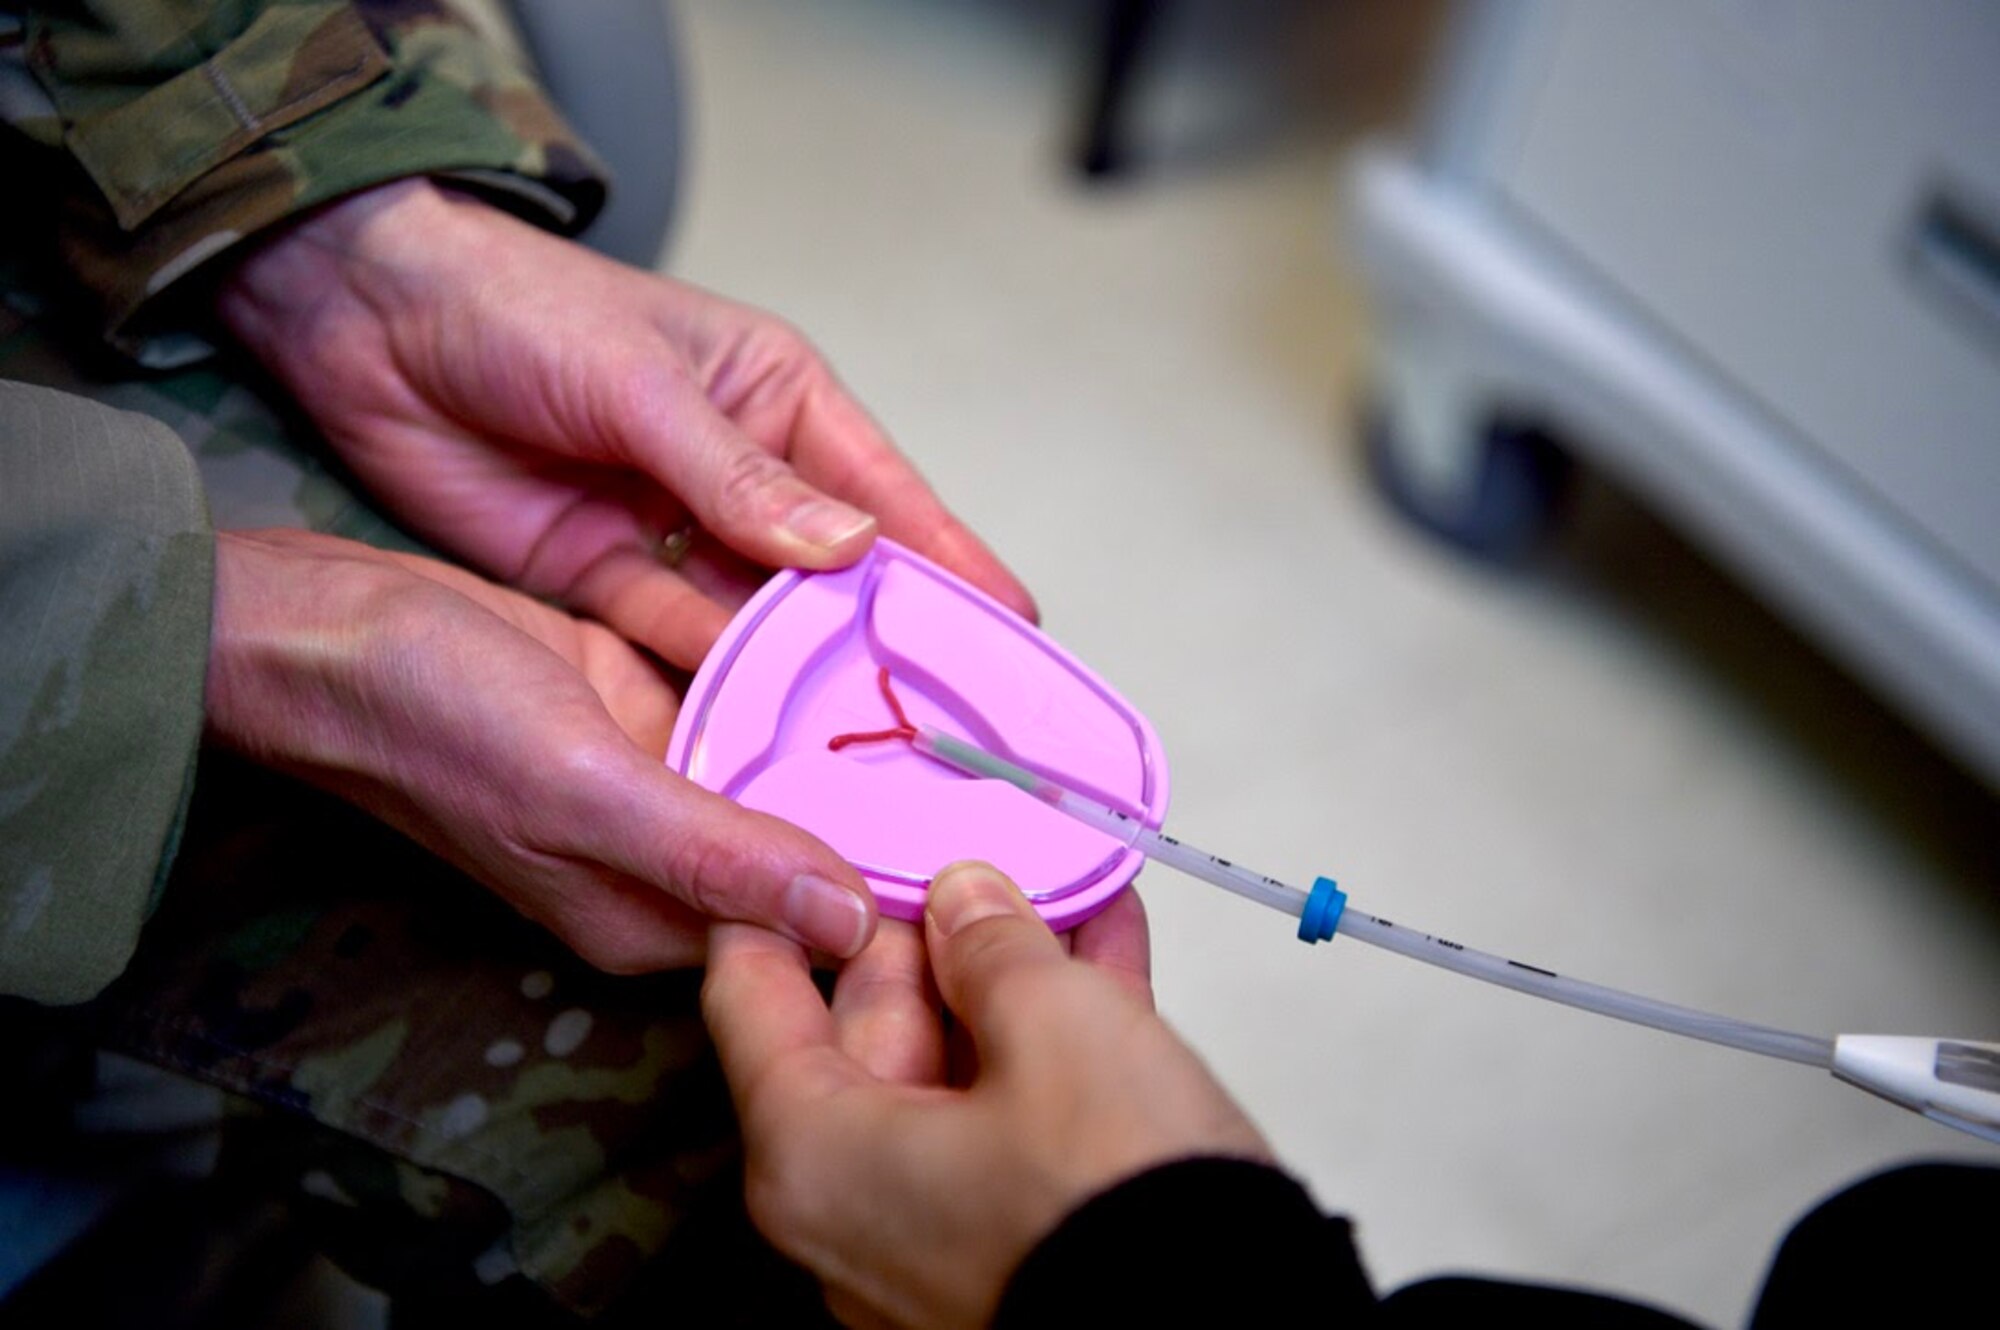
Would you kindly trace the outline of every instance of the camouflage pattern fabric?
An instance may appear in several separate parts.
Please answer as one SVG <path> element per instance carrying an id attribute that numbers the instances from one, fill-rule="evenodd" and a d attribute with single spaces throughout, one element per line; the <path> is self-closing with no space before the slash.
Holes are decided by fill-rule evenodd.
<path id="1" fill-rule="evenodd" d="M 108 959 L 76 971 L 83 992 L 32 990 L 44 1000 L 73 1000 L 107 981 L 153 897 L 159 862 L 174 866 L 125 972 L 88 1006 L 53 1012 L 0 998 L 0 1026 L 44 1018 L 110 1049 L 229 1092 L 217 1169 L 257 1178 L 312 1221 L 349 1269 L 402 1295 L 520 1285 L 573 1313 L 597 1314 L 621 1301 L 652 1324 L 759 1324 L 815 1307 L 809 1283 L 750 1241 L 740 1216 L 736 1136 L 725 1089 L 699 1021 L 693 974 L 622 980 L 596 973 L 476 885 L 335 800 L 221 757 L 204 756 L 177 858 L 172 853 L 199 724 L 199 686 L 165 689 L 156 656 L 129 646 L 89 664 L 127 728 L 182 727 L 178 777 L 154 782 L 169 808 L 118 898 L 96 915 Z M 162 424 L 193 459 L 217 527 L 293 525 L 390 546 L 418 548 L 366 502 L 301 422 L 247 364 L 212 352 L 200 321 L 203 272 L 240 240 L 320 202 L 406 174 L 447 175 L 555 230 L 580 228 L 602 200 L 602 174 L 518 67 L 432 0 L 260 3 L 243 0 L 85 0 L 34 6 L 0 0 L 0 156 L 11 200 L 0 212 L 0 379 L 57 389 L 158 422 L 138 431 L 157 444 Z M 98 801 L 78 796 L 45 818 L 0 824 L 30 856 L 40 842 L 119 839 Z M 77 613 L 132 625 L 151 607 L 112 593 Z M 24 490 L 0 488 L 0 534 L 8 529 Z M 207 573 L 196 570 L 192 613 L 205 624 Z M 191 486 L 193 549 L 209 550 Z M 17 881 L 0 881 L 0 913 L 18 903 Z M 130 582 L 160 561 L 141 549 Z"/>
<path id="2" fill-rule="evenodd" d="M 312 1209 L 350 1270 L 394 1290 L 453 1282 L 499 1282 L 519 1270 L 576 1311 L 597 1312 L 614 1301 L 708 1191 L 733 1188 L 737 1145 L 728 1098 L 699 1018 L 695 972 L 619 980 L 593 971 L 538 929 L 401 838 L 335 802 L 220 759 L 207 759 L 177 868 L 130 968 L 94 1007 L 99 1034 L 110 1046 L 236 1092 L 266 1109 L 328 1130 L 261 1134 L 269 1178 Z"/>
<path id="3" fill-rule="evenodd" d="M 62 262 L 93 299 L 100 330 L 120 349 L 153 367 L 183 364 L 212 350 L 199 325 L 201 275 L 232 246 L 294 214 L 375 184 L 416 174 L 449 177 L 550 228 L 571 234 L 587 224 L 604 201 L 604 172 L 519 65 L 437 0 L 78 0 L 36 5 L 0 0 L 0 113 L 15 140 L 6 171 L 14 200 L 34 200 Z"/>
<path id="4" fill-rule="evenodd" d="M 256 1173 L 310 1218 L 326 1246 L 358 1277 L 409 1297 L 527 1281 L 568 1311 L 593 1316 L 631 1296 L 636 1280 L 657 1280 L 662 1252 L 678 1275 L 650 1320 L 668 1324 L 697 1304 L 711 1309 L 682 1324 L 756 1324 L 773 1299 L 812 1310 L 811 1287 L 756 1244 L 736 1211 L 740 1155 L 728 1095 L 699 1018 L 696 973 L 619 979 L 592 971 L 553 938 L 426 853 L 338 802 L 225 757 L 204 754 L 189 819 L 166 886 L 123 975 L 89 1007 L 65 1014 L 99 1044 L 239 1095 L 222 1125 L 222 1160 L 253 1154 Z M 165 423 L 193 453 L 218 526 L 295 525 L 406 549 L 422 548 L 371 509 L 272 390 L 227 357 L 167 374 L 132 377 L 36 320 L 0 305 L 0 378 L 60 388 Z M 142 668 L 124 679 L 138 707 L 158 709 L 154 678 Z M 673 1258 L 693 1224 L 701 1261 Z M 40 828 L 58 839 L 79 833 L 76 819 Z"/>
<path id="5" fill-rule="evenodd" d="M 41 309 L 42 301 L 25 293 L 19 274 L 11 291 L 7 261 L 0 259 L 0 379 L 52 388 L 160 422 L 177 437 L 184 452 L 192 456 L 214 526 L 237 529 L 278 526 L 308 529 L 388 548 L 430 552 L 377 512 L 276 388 L 265 383 L 259 371 L 240 357 L 224 356 L 172 372 L 138 373 L 116 356 L 94 352 L 87 329 L 67 326 Z"/>

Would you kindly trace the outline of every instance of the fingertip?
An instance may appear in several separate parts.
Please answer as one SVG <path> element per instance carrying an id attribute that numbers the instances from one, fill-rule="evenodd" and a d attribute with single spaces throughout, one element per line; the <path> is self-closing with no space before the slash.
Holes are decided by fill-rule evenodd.
<path id="1" fill-rule="evenodd" d="M 991 864 L 980 861 L 959 861 L 947 866 L 935 876 L 926 895 L 925 916 L 927 926 L 941 939 L 946 939 L 975 923 L 997 916 L 1016 915 L 1032 909 L 1013 882 Z"/>
<path id="2" fill-rule="evenodd" d="M 932 970 L 943 998 L 978 1041 L 1007 1038 L 1011 1001 L 1003 994 L 1024 992 L 1016 985 L 1033 984 L 1036 973 L 1069 965 L 1061 943 L 1012 881 L 991 864 L 964 861 L 950 866 L 934 877 L 926 905 L 927 940 Z"/>
<path id="3" fill-rule="evenodd" d="M 1040 613 L 1038 604 L 1022 583 L 995 559 L 992 563 L 992 573 L 984 580 L 989 593 L 1006 608 L 1029 623 L 1039 625 Z"/>
<path id="4" fill-rule="evenodd" d="M 1040 611 L 1036 600 L 1019 578 L 977 537 L 972 537 L 983 566 L 981 581 L 992 596 L 1029 623 L 1040 624 Z"/>
<path id="5" fill-rule="evenodd" d="M 858 955 L 876 934 L 877 914 L 872 895 L 807 871 L 795 876 L 785 891 L 780 910 L 787 931 L 801 942 L 844 960 Z"/>
<path id="6" fill-rule="evenodd" d="M 912 545 L 968 580 L 1009 610 L 1031 623 L 1040 623 L 1039 606 L 1024 585 L 979 536 L 962 523 L 953 518 L 950 527 L 933 532 L 925 541 Z"/>
<path id="7" fill-rule="evenodd" d="M 879 524 L 874 516 L 838 500 L 815 495 L 793 507 L 782 520 L 782 528 L 791 539 L 804 547 L 804 556 L 796 561 L 798 566 L 825 569 L 848 567 L 865 555 L 872 546 L 879 531 Z"/>
<path id="8" fill-rule="evenodd" d="M 737 553 L 767 566 L 821 569 L 845 566 L 859 559 L 873 542 L 878 523 L 871 512 L 824 491 L 799 473 L 790 461 L 759 446 L 734 421 L 708 401 L 691 404 L 680 446 L 662 448 L 653 476 L 679 498 L 706 529 Z"/>
<path id="9" fill-rule="evenodd" d="M 743 806 L 663 767 L 654 768 L 666 776 L 656 792 L 665 796 L 655 842 L 665 853 L 650 869 L 639 862 L 626 870 L 655 883 L 702 916 L 760 925 L 806 947 L 842 959 L 852 958 L 873 939 L 877 917 L 876 903 L 861 874 L 811 833 L 776 817 Z"/>

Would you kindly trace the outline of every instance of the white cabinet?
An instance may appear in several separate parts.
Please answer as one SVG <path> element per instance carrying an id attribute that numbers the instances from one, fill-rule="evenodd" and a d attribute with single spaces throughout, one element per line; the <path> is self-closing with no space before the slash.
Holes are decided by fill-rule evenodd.
<path id="1" fill-rule="evenodd" d="M 1476 475 L 1486 423 L 1497 414 L 1549 421 L 1580 452 L 1644 492 L 1988 775 L 2000 778 L 2000 6 L 1963 0 L 1736 3 L 1579 0 L 1466 5 L 1419 144 L 1364 156 L 1351 179 L 1357 239 L 1385 324 L 1387 434 L 1444 512 Z"/>

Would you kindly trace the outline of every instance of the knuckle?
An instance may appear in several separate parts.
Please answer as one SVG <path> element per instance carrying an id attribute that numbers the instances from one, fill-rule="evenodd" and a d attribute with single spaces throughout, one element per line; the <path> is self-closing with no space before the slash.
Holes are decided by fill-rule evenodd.
<path id="1" fill-rule="evenodd" d="M 579 958 L 596 970 L 609 974 L 620 972 L 615 968 L 621 958 L 615 946 L 591 930 L 568 927 L 563 930 L 564 939 Z"/>
<path id="2" fill-rule="evenodd" d="M 967 936 L 957 962 L 969 997 L 980 1004 L 1004 1010 L 1032 998 L 1039 987 L 1035 973 L 1043 968 L 1038 949 L 1023 944 L 1024 940 L 1016 930 L 992 928 Z"/>
<path id="3" fill-rule="evenodd" d="M 997 949 L 989 959 L 992 963 L 982 972 L 974 975 L 978 993 L 985 1002 L 1000 1010 L 1018 1009 L 1034 997 L 1037 986 L 1028 970 L 1015 962 L 1018 957 Z"/>
<path id="4" fill-rule="evenodd" d="M 739 967 L 718 965 L 710 965 L 704 972 L 699 994 L 699 1003 L 704 1025 L 711 1029 L 728 1022 L 741 1004 L 742 981 L 736 978 Z"/>
<path id="5" fill-rule="evenodd" d="M 616 936 L 595 936 L 586 940 L 585 945 L 579 948 L 579 955 L 595 969 L 612 976 L 635 976 L 659 968 L 647 951 Z"/>
<path id="6" fill-rule="evenodd" d="M 781 1250 L 790 1253 L 798 1249 L 804 1225 L 802 1212 L 793 1188 L 787 1185 L 789 1170 L 779 1168 L 768 1154 L 752 1161 L 745 1180 L 745 1203 L 748 1214 L 756 1228 Z"/>
<path id="7" fill-rule="evenodd" d="M 820 354 L 809 338 L 793 323 L 777 315 L 766 315 L 755 337 L 762 362 L 783 367 L 794 373 L 824 373 Z"/>
<path id="8" fill-rule="evenodd" d="M 556 765 L 552 774 L 558 786 L 577 793 L 587 806 L 596 807 L 602 817 L 605 793 L 624 789 L 631 776 L 629 756 L 606 734 L 587 735 L 582 741 L 561 744 L 550 759 Z"/>
<path id="9" fill-rule="evenodd" d="M 621 801 L 630 777 L 627 761 L 606 742 L 582 741 L 555 745 L 538 755 L 538 770 L 529 773 L 525 783 L 532 788 L 513 791 L 521 816 L 532 823 L 540 840 L 554 853 L 575 853 L 585 847 L 631 834 L 631 823 Z"/>
<path id="10" fill-rule="evenodd" d="M 620 975 L 639 973 L 644 967 L 641 952 L 626 930 L 616 926 L 593 911 L 575 911 L 562 921 L 559 931 L 564 940 L 579 957 L 592 967 L 607 974 Z"/>
<path id="11" fill-rule="evenodd" d="M 610 874 L 594 874 L 586 881 L 569 885 L 554 908 L 543 912 L 543 922 L 581 959 L 599 972 L 620 976 L 647 974 L 667 967 L 673 962 L 672 934 L 661 927 L 659 921 Z"/>
<path id="12" fill-rule="evenodd" d="M 841 975 L 839 998 L 847 1008 L 860 1012 L 867 1012 L 873 1018 L 893 1018 L 899 1005 L 906 1001 L 914 986 L 909 980 L 883 973 L 858 973 L 845 972 Z"/>
<path id="13" fill-rule="evenodd" d="M 742 916 L 743 908 L 737 884 L 743 875 L 734 846 L 717 838 L 696 835 L 678 846 L 667 868 L 668 886 L 683 903 L 707 917 L 733 918 Z"/>
<path id="14" fill-rule="evenodd" d="M 711 1027 L 727 1024 L 736 1014 L 753 1010 L 758 1006 L 758 998 L 774 981 L 783 982 L 782 976 L 774 974 L 767 958 L 756 954 L 737 954 L 726 964 L 711 964 L 705 972 L 700 995 L 703 1017 Z"/>
<path id="15" fill-rule="evenodd" d="M 761 518 L 778 499 L 777 490 L 791 478 L 792 472 L 782 461 L 753 447 L 742 447 L 724 461 L 718 480 L 718 499 L 724 511 L 745 519 Z"/>
<path id="16" fill-rule="evenodd" d="M 777 1247 L 795 1256 L 818 1245 L 839 1222 L 837 1192 L 826 1184 L 821 1140 L 812 1133 L 798 1131 L 800 1123 L 793 1115 L 802 1093 L 807 1093 L 805 1081 L 778 1071 L 746 1105 L 744 1128 L 747 1146 L 744 1194 L 746 1207 L 753 1222 Z"/>

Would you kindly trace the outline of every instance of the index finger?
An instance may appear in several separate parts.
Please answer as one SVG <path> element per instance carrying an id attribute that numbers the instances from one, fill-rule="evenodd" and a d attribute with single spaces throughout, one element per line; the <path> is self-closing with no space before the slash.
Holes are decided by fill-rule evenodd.
<path id="1" fill-rule="evenodd" d="M 868 413 L 829 376 L 830 384 L 808 397 L 795 430 L 791 461 L 801 476 L 830 494 L 876 516 L 884 534 L 952 570 L 1031 622 L 1039 620 L 1034 598 L 973 531 L 949 511 L 911 462 L 891 443 Z"/>
<path id="2" fill-rule="evenodd" d="M 917 1085 L 938 1083 L 944 1075 L 944 1032 L 939 1011 L 942 999 L 936 995 L 921 931 L 908 923 L 884 919 L 872 943 L 840 971 L 830 1004 L 843 1053 L 882 1082 Z"/>
<path id="3" fill-rule="evenodd" d="M 1134 887 L 1127 886 L 1104 909 L 1071 932 L 1072 956 L 1102 971 L 1150 1007 L 1154 1005 L 1150 976 L 1150 948 L 1149 927 L 1143 903 Z"/>
<path id="4" fill-rule="evenodd" d="M 799 944 L 754 925 L 718 921 L 709 931 L 707 970 L 701 992 L 702 1010 L 725 1074 L 740 1103 L 775 1065 L 801 1053 L 836 1047 L 835 1021 L 812 980 L 807 954 Z"/>
<path id="5" fill-rule="evenodd" d="M 808 831 L 698 786 L 639 750 L 620 731 L 617 744 L 569 760 L 551 775 L 549 796 L 536 809 L 548 840 L 540 848 L 597 862 L 659 888 L 704 916 L 761 924 L 841 958 L 858 954 L 877 925 L 874 901 L 858 871 Z"/>

